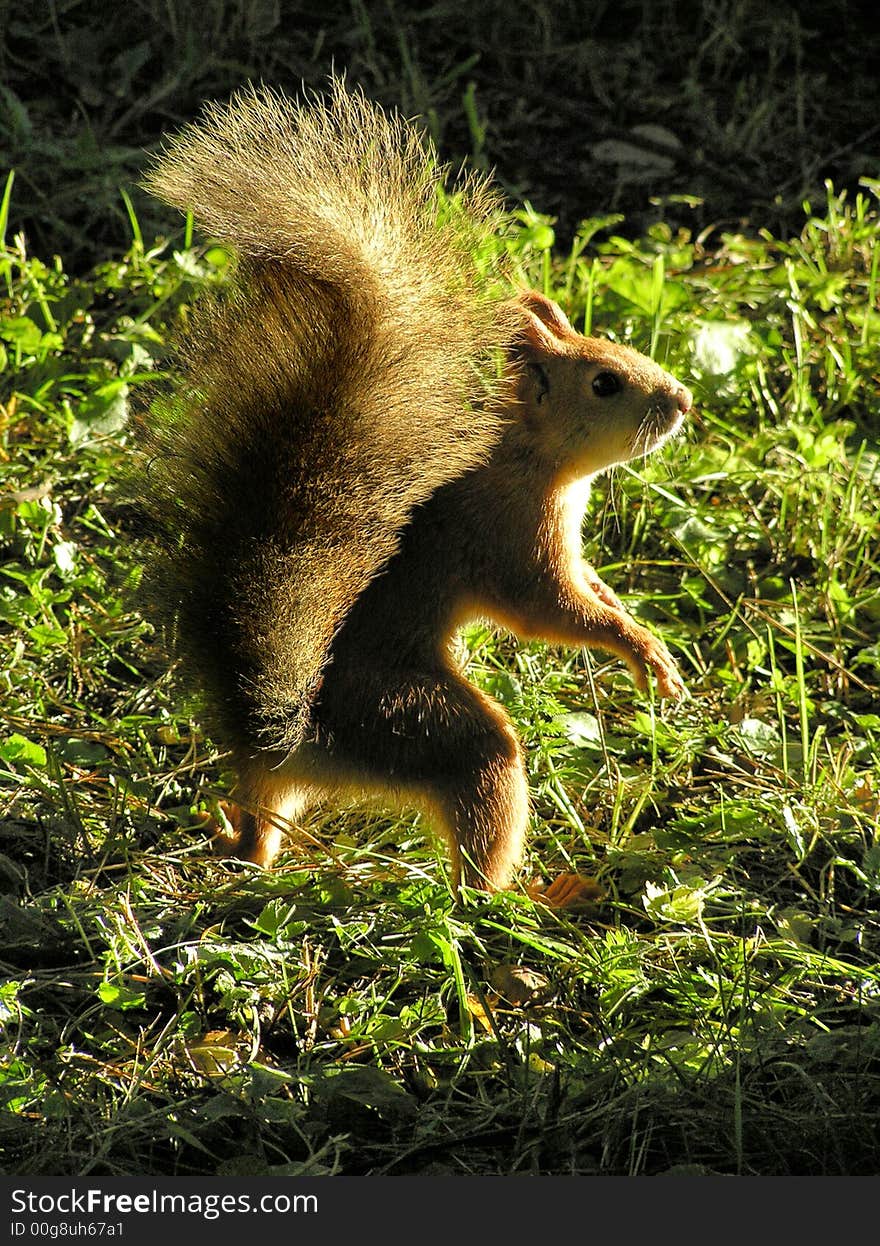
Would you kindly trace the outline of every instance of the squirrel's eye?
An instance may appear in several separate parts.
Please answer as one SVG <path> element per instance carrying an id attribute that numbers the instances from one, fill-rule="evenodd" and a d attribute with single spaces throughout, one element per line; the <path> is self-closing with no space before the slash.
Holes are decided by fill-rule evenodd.
<path id="1" fill-rule="evenodd" d="M 618 377 L 614 373 L 607 371 L 602 371 L 595 376 L 592 382 L 592 388 L 594 393 L 601 398 L 607 397 L 617 393 L 621 388 L 621 383 Z"/>

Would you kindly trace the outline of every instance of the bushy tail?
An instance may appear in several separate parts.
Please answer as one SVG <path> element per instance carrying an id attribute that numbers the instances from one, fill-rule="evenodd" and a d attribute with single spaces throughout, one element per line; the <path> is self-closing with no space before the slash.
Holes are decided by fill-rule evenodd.
<path id="1" fill-rule="evenodd" d="M 487 455 L 499 432 L 492 354 L 509 336 L 503 301 L 489 295 L 476 253 L 492 231 L 497 205 L 485 182 L 471 179 L 450 196 L 443 191 L 443 173 L 416 130 L 335 82 L 327 102 L 295 104 L 268 89 L 245 89 L 170 140 L 145 179 L 155 195 L 192 214 L 204 230 L 232 246 L 239 256 L 235 276 L 220 298 L 201 302 L 181 344 L 182 381 L 174 399 L 151 431 L 144 490 L 161 549 L 155 564 L 161 597 L 174 608 L 182 657 L 224 736 L 242 747 L 294 748 L 301 740 L 332 637 L 355 600 L 391 555 L 415 505 Z"/>

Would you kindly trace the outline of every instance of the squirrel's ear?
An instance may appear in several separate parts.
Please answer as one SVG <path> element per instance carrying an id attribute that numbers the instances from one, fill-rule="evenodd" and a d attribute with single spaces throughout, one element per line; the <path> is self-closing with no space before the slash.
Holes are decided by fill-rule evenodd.
<path id="1" fill-rule="evenodd" d="M 527 354 L 536 351 L 542 354 L 558 354 L 561 341 L 577 335 L 561 308 L 553 301 L 537 291 L 529 290 L 518 295 L 517 303 L 522 314 L 522 322 L 516 337 L 516 347 Z"/>

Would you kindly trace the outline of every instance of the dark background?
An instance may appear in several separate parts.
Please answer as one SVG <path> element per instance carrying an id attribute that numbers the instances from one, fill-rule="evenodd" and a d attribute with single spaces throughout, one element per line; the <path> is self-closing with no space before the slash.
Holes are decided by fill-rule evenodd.
<path id="1" fill-rule="evenodd" d="M 800 229 L 804 197 L 824 198 L 823 181 L 856 188 L 860 177 L 880 178 L 880 94 L 874 61 L 880 61 L 880 17 L 873 2 L 769 4 L 764 0 L 518 0 L 451 0 L 419 5 L 367 0 L 137 0 L 111 7 L 88 0 L 0 0 L 0 168 L 17 170 L 10 216 L 11 231 L 25 229 L 31 249 L 47 258 L 57 251 L 74 270 L 128 245 L 132 231 L 118 187 L 135 183 L 146 153 L 165 132 L 194 117 L 203 99 L 223 96 L 246 79 L 261 79 L 295 91 L 302 81 L 319 87 L 333 66 L 382 102 L 424 118 L 446 161 L 493 167 L 513 204 L 527 198 L 538 211 L 558 218 L 562 244 L 581 218 L 625 212 L 627 229 L 636 234 L 658 214 L 694 230 L 736 226 L 787 233 Z M 133 200 L 145 240 L 170 226 L 172 219 L 137 190 Z M 669 199 L 681 194 L 698 197 L 698 205 Z"/>

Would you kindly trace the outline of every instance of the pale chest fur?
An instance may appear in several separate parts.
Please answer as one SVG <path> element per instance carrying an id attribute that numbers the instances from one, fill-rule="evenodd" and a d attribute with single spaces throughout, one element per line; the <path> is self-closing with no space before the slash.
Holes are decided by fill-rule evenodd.
<path id="1" fill-rule="evenodd" d="M 582 529 L 584 516 L 591 492 L 592 477 L 587 476 L 564 487 L 559 496 L 559 506 L 560 524 L 566 550 L 571 554 L 580 556 L 582 547 Z"/>
<path id="2" fill-rule="evenodd" d="M 543 550 L 546 557 L 562 571 L 575 569 L 580 561 L 582 552 L 582 525 L 591 490 L 592 477 L 584 477 L 560 486 L 545 502 L 543 529 L 539 537 L 538 548 Z"/>

